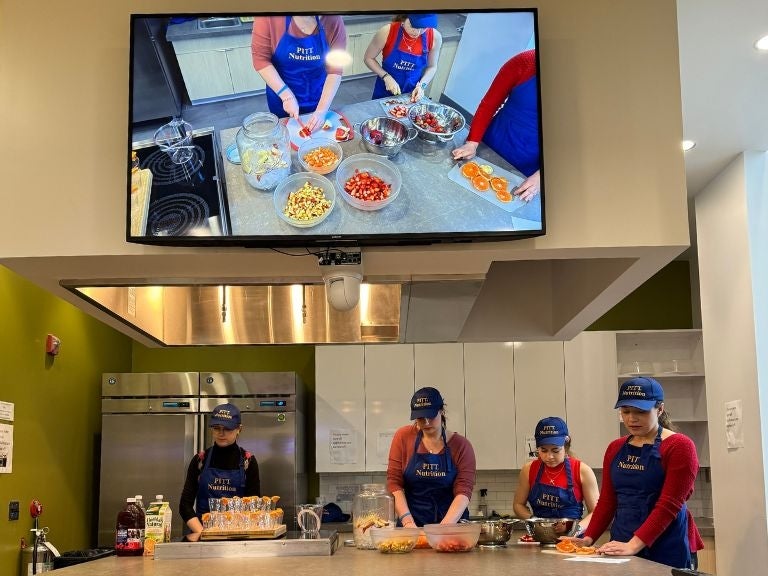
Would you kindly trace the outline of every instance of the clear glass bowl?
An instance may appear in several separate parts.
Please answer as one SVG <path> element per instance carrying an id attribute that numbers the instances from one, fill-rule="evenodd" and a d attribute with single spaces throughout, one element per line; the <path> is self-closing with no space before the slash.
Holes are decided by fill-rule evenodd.
<path id="1" fill-rule="evenodd" d="M 432 548 L 439 552 L 467 552 L 472 550 L 476 545 L 479 539 L 481 528 L 481 524 L 428 524 L 423 527 L 424 532 L 429 543 Z"/>
<path id="2" fill-rule="evenodd" d="M 304 228 L 315 226 L 325 220 L 334 209 L 336 198 L 336 192 L 333 183 L 324 176 L 309 172 L 299 172 L 290 175 L 280 183 L 274 192 L 273 199 L 277 215 L 285 222 L 293 226 Z M 304 220 L 291 217 L 285 214 L 284 210 L 289 200 L 289 196 L 303 187 L 307 182 L 312 186 L 322 189 L 324 197 L 330 202 L 330 206 L 321 214 L 315 217 Z"/>
<path id="3" fill-rule="evenodd" d="M 297 153 L 299 161 L 304 170 L 315 173 L 324 175 L 330 173 L 338 167 L 342 160 L 343 156 L 343 152 L 341 147 L 336 141 L 322 137 L 313 137 L 304 141 L 300 146 Z M 323 166 L 314 166 L 306 161 L 306 155 L 320 148 L 325 148 L 329 150 L 336 156 L 336 160 L 331 164 Z"/>
<path id="4" fill-rule="evenodd" d="M 381 528 L 374 527 L 370 528 L 373 545 L 376 549 L 383 553 L 391 554 L 406 553 L 413 550 L 421 532 L 420 528 L 400 527 L 389 527 Z"/>
<path id="5" fill-rule="evenodd" d="M 396 165 L 384 157 L 375 154 L 361 153 L 346 158 L 339 166 L 336 172 L 336 179 L 340 196 L 350 205 L 361 210 L 372 211 L 381 209 L 393 202 L 397 197 L 400 191 L 402 183 L 402 177 Z M 380 201 L 369 201 L 357 199 L 349 194 L 344 187 L 347 181 L 354 176 L 356 170 L 363 172 L 368 172 L 380 178 L 391 186 L 390 193 L 388 197 Z"/>

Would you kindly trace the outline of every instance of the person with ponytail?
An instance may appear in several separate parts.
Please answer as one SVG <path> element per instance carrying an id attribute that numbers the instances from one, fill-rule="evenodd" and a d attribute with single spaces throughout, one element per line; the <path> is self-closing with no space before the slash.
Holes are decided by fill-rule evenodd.
<path id="1" fill-rule="evenodd" d="M 573 538 L 576 544 L 592 545 L 611 523 L 610 534 L 611 540 L 598 548 L 600 554 L 624 556 L 635 555 L 676 568 L 691 568 L 696 551 L 704 546 L 686 504 L 692 493 L 699 466 L 695 445 L 691 439 L 676 431 L 664 405 L 664 392 L 659 382 L 652 378 L 636 377 L 621 383 L 615 408 L 619 410 L 622 422 L 630 434 L 612 442 L 605 452 L 600 497 L 589 524 L 582 538 Z"/>

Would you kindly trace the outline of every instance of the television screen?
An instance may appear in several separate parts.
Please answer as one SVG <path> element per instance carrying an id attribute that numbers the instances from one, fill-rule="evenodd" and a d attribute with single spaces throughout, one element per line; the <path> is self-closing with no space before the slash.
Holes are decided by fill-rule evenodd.
<path id="1" fill-rule="evenodd" d="M 127 241 L 147 244 L 284 247 L 291 246 L 386 245 L 508 240 L 545 234 L 540 92 L 536 9 L 470 10 L 458 12 L 396 14 L 380 12 L 304 14 L 148 14 L 131 16 L 130 117 L 128 162 Z"/>

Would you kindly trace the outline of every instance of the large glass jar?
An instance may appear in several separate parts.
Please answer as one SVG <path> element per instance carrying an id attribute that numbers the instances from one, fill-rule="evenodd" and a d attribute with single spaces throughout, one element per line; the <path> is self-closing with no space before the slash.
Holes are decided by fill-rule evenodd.
<path id="1" fill-rule="evenodd" d="M 363 484 L 361 492 L 355 496 L 353 504 L 353 533 L 355 545 L 358 549 L 375 549 L 369 528 L 374 527 L 395 526 L 394 498 L 387 492 L 383 484 Z"/>
<path id="2" fill-rule="evenodd" d="M 242 128 L 238 132 L 236 136 L 236 143 L 243 171 L 246 179 L 250 186 L 259 190 L 269 190 L 273 188 L 290 174 L 291 164 L 290 143 L 287 129 L 273 113 L 259 112 L 249 115 L 244 119 Z"/>

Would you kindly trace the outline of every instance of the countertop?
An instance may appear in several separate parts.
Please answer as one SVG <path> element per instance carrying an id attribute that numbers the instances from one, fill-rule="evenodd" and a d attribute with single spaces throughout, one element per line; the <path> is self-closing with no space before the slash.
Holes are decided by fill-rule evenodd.
<path id="1" fill-rule="evenodd" d="M 402 555 L 385 555 L 375 551 L 341 547 L 333 556 L 292 557 L 226 558 L 183 560 L 157 560 L 141 557 L 110 557 L 57 570 L 57 575 L 66 576 L 208 576 L 212 574 L 250 574 L 257 569 L 260 576 L 281 576 L 288 573 L 297 576 L 335 576 L 339 574 L 369 575 L 392 574 L 439 574 L 443 576 L 465 576 L 469 574 L 568 574 L 572 576 L 668 576 L 670 571 L 668 566 L 633 557 L 623 564 L 608 564 L 568 561 L 568 556 L 546 552 L 535 546 L 525 545 L 511 545 L 500 549 L 475 549 L 468 553 L 447 554 L 428 550 L 418 550 Z"/>
<path id="2" fill-rule="evenodd" d="M 401 193 L 391 204 L 378 211 L 362 211 L 351 206 L 338 195 L 336 205 L 329 217 L 315 227 L 296 228 L 284 222 L 276 214 L 272 193 L 255 190 L 246 182 L 241 166 L 223 160 L 230 212 L 232 233 L 236 236 L 285 235 L 331 235 L 402 234 L 416 231 L 424 233 L 475 232 L 479 230 L 524 231 L 540 228 L 542 203 L 538 194 L 528 203 L 513 199 L 512 211 L 506 211 L 449 179 L 448 173 L 455 164 L 450 151 L 465 141 L 467 133 L 466 127 L 447 143 L 431 143 L 417 137 L 406 143 L 392 160 L 402 175 Z M 352 124 L 386 114 L 379 100 L 369 100 L 335 109 Z M 477 158 L 514 173 L 516 169 L 483 143 L 477 149 Z M 353 140 L 341 144 L 344 158 L 367 151 L 357 133 Z M 233 128 L 220 131 L 222 153 L 234 139 L 238 129 Z M 301 171 L 296 152 L 292 150 L 292 172 Z M 335 183 L 336 171 L 326 176 Z"/>

